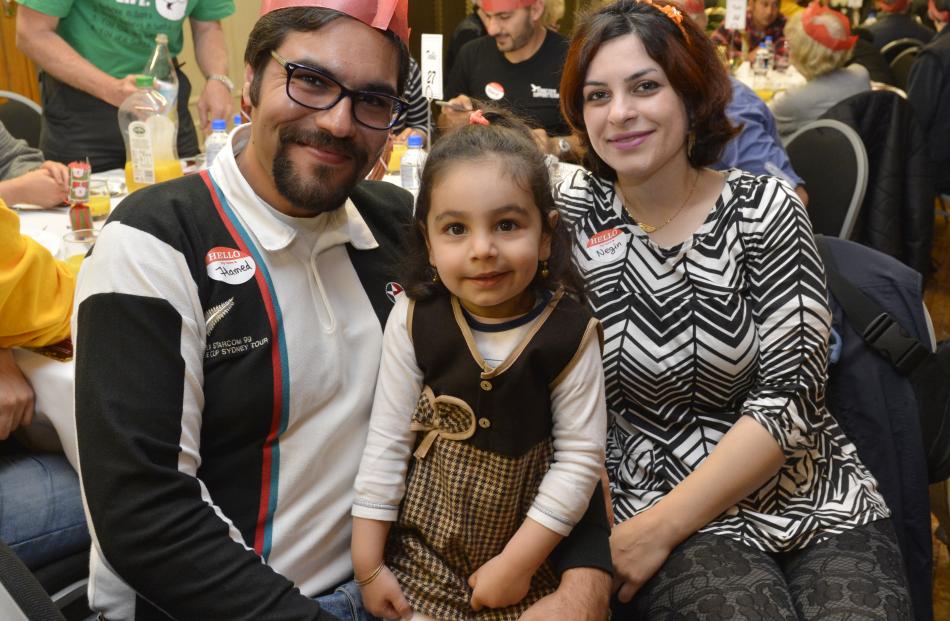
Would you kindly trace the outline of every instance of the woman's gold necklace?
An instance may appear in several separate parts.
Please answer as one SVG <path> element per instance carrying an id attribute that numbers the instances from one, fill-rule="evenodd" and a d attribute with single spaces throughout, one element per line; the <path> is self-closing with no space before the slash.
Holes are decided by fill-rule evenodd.
<path id="1" fill-rule="evenodd" d="M 643 232 L 650 234 L 660 230 L 666 226 L 681 213 L 689 201 L 695 189 L 700 175 L 700 171 L 697 172 L 689 192 L 683 202 L 675 212 L 662 223 L 656 226 L 643 222 L 637 218 L 629 206 L 627 205 L 628 201 L 624 198 L 624 206 L 628 214 Z"/>

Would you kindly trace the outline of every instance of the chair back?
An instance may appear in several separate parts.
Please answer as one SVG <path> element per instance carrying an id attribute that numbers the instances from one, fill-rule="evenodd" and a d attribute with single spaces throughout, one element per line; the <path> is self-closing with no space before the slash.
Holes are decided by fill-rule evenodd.
<path id="1" fill-rule="evenodd" d="M 924 44 L 920 40 L 912 38 L 900 38 L 889 42 L 882 47 L 880 51 L 882 55 L 889 64 L 892 64 L 896 57 L 902 52 L 908 49 L 915 48 L 920 48 Z"/>
<path id="2" fill-rule="evenodd" d="M 41 127 L 42 108 L 32 100 L 17 93 L 9 91 L 0 90 L 0 120 L 11 135 L 16 138 L 25 140 L 30 147 L 39 148 Z"/>
<path id="3" fill-rule="evenodd" d="M 851 237 L 867 186 L 868 172 L 868 159 L 864 145 L 856 131 L 839 121 L 822 119 L 807 124 L 790 137 L 785 147 L 793 168 L 805 182 L 809 197 L 808 213 L 815 233 L 846 239 Z"/>
<path id="4" fill-rule="evenodd" d="M 921 46 L 907 48 L 899 53 L 890 64 L 896 83 L 896 87 L 906 91 L 912 65 L 920 51 Z"/>

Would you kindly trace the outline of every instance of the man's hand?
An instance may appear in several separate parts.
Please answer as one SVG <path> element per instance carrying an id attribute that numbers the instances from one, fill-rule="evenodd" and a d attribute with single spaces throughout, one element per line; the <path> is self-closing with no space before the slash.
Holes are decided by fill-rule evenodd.
<path id="1" fill-rule="evenodd" d="M 197 108 L 202 132 L 208 134 L 211 130 L 211 121 L 215 119 L 230 119 L 232 99 L 231 93 L 225 84 L 218 80 L 207 80 L 202 94 L 197 103 Z"/>
<path id="2" fill-rule="evenodd" d="M 598 569 L 588 568 L 576 568 L 565 571 L 562 575 L 560 585 L 555 592 L 541 599 L 522 614 L 519 621 L 605 621 L 608 616 L 611 587 L 611 580 L 608 574 Z"/>
<path id="3" fill-rule="evenodd" d="M 115 78 L 113 80 L 112 86 L 109 91 L 103 99 L 108 103 L 118 108 L 125 99 L 137 90 L 135 83 L 137 74 L 130 74 L 121 79 Z"/>
<path id="4" fill-rule="evenodd" d="M 6 440 L 13 431 L 22 426 L 26 426 L 31 423 L 34 409 L 34 391 L 22 373 L 14 360 L 12 351 L 7 349 L 0 349 L 0 440 Z"/>
<path id="5" fill-rule="evenodd" d="M 442 107 L 438 122 L 440 129 L 445 130 L 453 129 L 464 125 L 468 123 L 471 112 L 474 110 L 474 106 L 470 98 L 466 94 L 461 94 L 447 101 L 447 105 Z"/>
<path id="6" fill-rule="evenodd" d="M 495 608 L 501 608 L 515 604 L 523 599 L 527 594 L 530 588 L 532 573 L 521 568 L 503 552 L 491 559 L 476 570 L 468 579 L 468 584 L 473 590 L 471 601 L 472 610 L 478 611 L 484 607 Z"/>
<path id="7" fill-rule="evenodd" d="M 615 585 L 619 585 L 618 598 L 623 603 L 629 602 L 640 588 L 656 573 L 665 562 L 675 545 L 666 534 L 668 529 L 655 518 L 658 514 L 649 509 L 615 526 L 612 531 L 610 538 L 611 557 L 615 570 Z"/>
<path id="8" fill-rule="evenodd" d="M 386 619 L 407 619 L 412 615 L 412 610 L 402 592 L 397 580 L 388 567 L 384 566 L 377 577 L 370 583 L 360 587 L 365 608 L 374 615 Z"/>
<path id="9" fill-rule="evenodd" d="M 40 168 L 47 170 L 52 177 L 58 182 L 62 184 L 68 190 L 69 180 L 69 170 L 64 164 L 57 162 L 48 160 L 43 162 Z"/>
<path id="10" fill-rule="evenodd" d="M 67 186 L 54 177 L 53 173 L 46 168 L 41 167 L 15 178 L 0 182 L 0 197 L 9 204 L 22 203 L 30 203 L 45 207 L 50 207 L 64 203 L 67 198 Z"/>

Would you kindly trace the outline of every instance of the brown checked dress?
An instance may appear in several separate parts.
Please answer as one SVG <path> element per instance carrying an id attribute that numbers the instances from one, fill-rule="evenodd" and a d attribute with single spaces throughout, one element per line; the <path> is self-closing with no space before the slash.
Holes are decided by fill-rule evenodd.
<path id="1" fill-rule="evenodd" d="M 386 561 L 414 610 L 440 620 L 515 620 L 534 602 L 555 590 L 559 580 L 547 562 L 535 574 L 529 594 L 519 604 L 500 609 L 471 610 L 468 576 L 501 551 L 526 518 L 553 457 L 551 390 L 568 374 L 582 345 L 600 325 L 574 300 L 558 294 L 547 304 L 530 331 L 501 364 L 492 369 L 480 356 L 471 330 L 456 299 L 443 296 L 411 305 L 407 324 L 425 385 L 412 418 L 412 429 L 417 432 L 414 456 L 409 466 L 405 495 L 387 546 Z"/>

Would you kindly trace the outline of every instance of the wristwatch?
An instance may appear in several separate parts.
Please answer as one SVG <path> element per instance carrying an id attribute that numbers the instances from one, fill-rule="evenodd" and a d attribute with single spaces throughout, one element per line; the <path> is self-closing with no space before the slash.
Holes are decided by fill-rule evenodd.
<path id="1" fill-rule="evenodd" d="M 227 75 L 221 74 L 212 74 L 207 76 L 207 80 L 215 80 L 220 82 L 228 88 L 231 93 L 233 93 L 235 87 L 233 82 Z"/>

